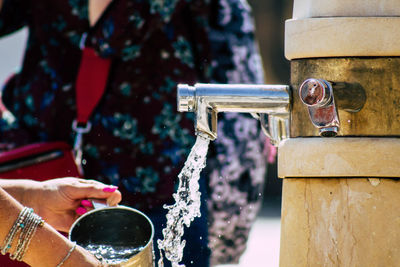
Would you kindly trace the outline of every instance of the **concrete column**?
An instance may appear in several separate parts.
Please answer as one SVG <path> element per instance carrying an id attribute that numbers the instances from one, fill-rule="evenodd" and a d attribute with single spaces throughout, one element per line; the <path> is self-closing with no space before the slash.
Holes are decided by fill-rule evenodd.
<path id="1" fill-rule="evenodd" d="M 280 143 L 278 163 L 280 177 L 284 177 L 281 232 L 281 249 L 280 266 L 335 266 L 346 267 L 361 266 L 365 267 L 388 266 L 397 266 L 400 261 L 400 204 L 400 181 L 388 177 L 400 177 L 400 138 L 293 138 Z"/>
<path id="2" fill-rule="evenodd" d="M 278 176 L 284 178 L 283 185 L 280 267 L 349 266 L 399 266 L 400 256 L 400 195 L 400 80 L 400 2 L 396 0 L 377 1 L 367 0 L 294 0 L 293 19 L 286 21 L 285 38 L 285 55 L 291 62 L 291 86 L 293 90 L 291 117 L 291 138 L 281 143 L 278 150 Z M 310 120 L 307 107 L 298 98 L 298 89 L 301 83 L 308 78 L 324 79 L 331 82 L 356 84 L 364 89 L 367 99 L 360 112 L 349 112 L 338 105 L 340 125 L 338 136 L 333 138 L 322 138 Z"/>

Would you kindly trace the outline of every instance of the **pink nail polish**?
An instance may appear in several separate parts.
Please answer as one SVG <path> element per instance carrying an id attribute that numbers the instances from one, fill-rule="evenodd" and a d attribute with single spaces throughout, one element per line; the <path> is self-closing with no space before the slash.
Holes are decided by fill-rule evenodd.
<path id="1" fill-rule="evenodd" d="M 76 212 L 78 215 L 82 215 L 86 213 L 88 211 L 86 209 L 82 207 L 78 207 L 76 210 Z"/>
<path id="2" fill-rule="evenodd" d="M 118 187 L 106 187 L 102 189 L 104 190 L 102 191 L 107 192 L 115 192 L 116 191 Z"/>
<path id="3" fill-rule="evenodd" d="M 81 203 L 83 206 L 88 207 L 93 207 L 93 205 L 91 201 L 87 200 L 82 200 Z"/>

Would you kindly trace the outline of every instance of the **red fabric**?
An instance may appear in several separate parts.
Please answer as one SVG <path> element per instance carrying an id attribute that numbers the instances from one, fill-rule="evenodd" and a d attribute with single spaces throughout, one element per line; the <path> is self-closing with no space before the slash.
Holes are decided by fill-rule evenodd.
<path id="1" fill-rule="evenodd" d="M 67 177 L 83 177 L 82 172 L 75 163 L 71 148 L 68 144 L 61 142 L 53 142 L 51 143 L 38 143 L 25 146 L 6 152 L 0 153 L 0 167 L 7 163 L 26 158 L 34 157 L 36 155 L 57 150 L 63 152 L 63 156 L 47 161 L 0 173 L 2 179 L 32 179 L 38 181 L 42 181 L 54 178 Z M 76 83 L 77 123 L 87 124 L 92 112 L 103 95 L 106 86 L 111 60 L 99 57 L 92 48 L 84 48 L 82 52 L 82 57 Z M 0 255 L 0 267 L 30 267 L 23 262 L 13 261 L 7 256 Z M 2 110 L 2 106 L 0 102 L 0 115 Z"/>
<path id="2" fill-rule="evenodd" d="M 31 266 L 23 262 L 14 261 L 9 258 L 8 254 L 3 256 L 3 255 L 0 254 L 0 267 L 27 267 Z"/>
<path id="3" fill-rule="evenodd" d="M 77 119 L 78 123 L 86 124 L 93 110 L 104 93 L 108 76 L 111 60 L 103 58 L 97 55 L 94 49 L 86 47 L 82 52 L 82 56 L 79 70 L 76 82 L 76 92 L 77 114 Z"/>
<path id="4" fill-rule="evenodd" d="M 69 145 L 63 142 L 51 142 L 47 143 L 38 143 L 25 146 L 8 151 L 0 153 L 0 170 L 5 165 L 26 159 L 35 157 L 44 153 L 48 153 L 58 151 L 62 152 L 62 156 L 53 159 L 11 170 L 0 172 L 0 177 L 4 179 L 32 179 L 38 181 L 42 181 L 54 178 L 67 177 L 82 177 L 82 172 L 75 163 L 71 148 Z"/>

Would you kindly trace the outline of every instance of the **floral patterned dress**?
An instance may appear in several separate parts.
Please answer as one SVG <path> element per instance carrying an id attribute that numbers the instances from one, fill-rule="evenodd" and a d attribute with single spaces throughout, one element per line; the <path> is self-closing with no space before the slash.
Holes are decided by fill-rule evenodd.
<path id="1" fill-rule="evenodd" d="M 24 27 L 30 29 L 24 58 L 21 70 L 14 74 L 3 88 L 2 100 L 13 116 L 4 116 L 0 123 L 0 140 L 9 148 L 39 141 L 64 141 L 72 143 L 74 136 L 71 125 L 76 115 L 75 96 L 75 81 L 81 56 L 80 43 L 85 39 L 85 45 L 94 48 L 99 55 L 112 61 L 105 94 L 91 117 L 92 129 L 84 138 L 83 155 L 85 177 L 117 185 L 123 193 L 123 203 L 147 212 L 160 208 L 162 204 L 171 202 L 177 176 L 194 142 L 194 131 L 193 114 L 176 112 L 176 86 L 180 83 L 193 84 L 197 82 L 238 83 L 263 83 L 262 70 L 254 39 L 254 30 L 247 3 L 243 0 L 114 0 L 108 7 L 94 26 L 90 28 L 88 20 L 88 0 L 5 0 L 0 15 L 0 37 Z M 266 163 L 263 153 L 263 141 L 257 121 L 244 114 L 221 114 L 218 129 L 219 136 L 210 149 L 205 178 L 209 186 L 208 195 L 209 245 L 212 249 L 212 263 L 236 262 L 244 250 L 249 230 L 259 208 Z"/>

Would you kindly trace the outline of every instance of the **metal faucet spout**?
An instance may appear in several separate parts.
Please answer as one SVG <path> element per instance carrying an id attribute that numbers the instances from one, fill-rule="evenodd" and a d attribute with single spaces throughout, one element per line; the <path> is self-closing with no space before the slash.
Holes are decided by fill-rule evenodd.
<path id="1" fill-rule="evenodd" d="M 283 118 L 288 118 L 289 114 L 290 97 L 288 85 L 238 84 L 196 84 L 192 86 L 185 84 L 178 85 L 177 102 L 178 111 L 183 112 L 196 112 L 196 123 L 195 127 L 197 135 L 200 133 L 208 135 L 211 140 L 217 139 L 217 116 L 218 112 L 224 112 L 259 113 L 266 114 Z"/>

